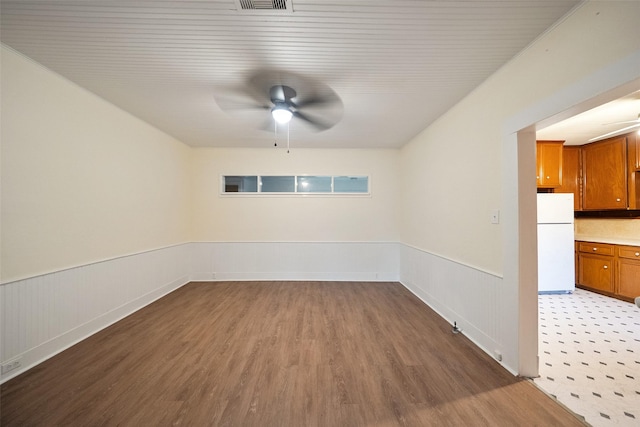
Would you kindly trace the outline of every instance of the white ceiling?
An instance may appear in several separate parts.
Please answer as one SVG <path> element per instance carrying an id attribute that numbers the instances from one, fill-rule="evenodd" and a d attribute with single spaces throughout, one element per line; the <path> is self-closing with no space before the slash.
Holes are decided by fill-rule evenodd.
<path id="1" fill-rule="evenodd" d="M 536 136 L 538 140 L 564 140 L 566 145 L 581 145 L 625 133 L 636 131 L 640 128 L 640 90 L 626 96 L 597 107 L 558 123 L 537 131 Z"/>
<path id="2" fill-rule="evenodd" d="M 266 69 L 296 73 L 330 86 L 343 101 L 343 114 L 336 127 L 316 134 L 294 119 L 291 126 L 291 144 L 300 147 L 386 148 L 402 146 L 579 4 L 578 0 L 470 0 L 466 1 L 292 0 L 293 12 L 237 11 L 236 0 L 146 1 L 24 0 L 1 2 L 1 42 L 190 145 L 195 146 L 262 147 L 273 145 L 273 133 L 254 129 L 268 119 L 268 110 L 240 114 L 223 112 L 215 101 L 216 94 L 241 85 L 255 70 Z"/>

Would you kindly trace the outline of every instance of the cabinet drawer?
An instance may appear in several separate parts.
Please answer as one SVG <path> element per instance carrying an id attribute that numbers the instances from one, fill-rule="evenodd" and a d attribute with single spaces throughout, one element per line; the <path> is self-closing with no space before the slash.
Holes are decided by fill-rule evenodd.
<path id="1" fill-rule="evenodd" d="M 636 259 L 640 262 L 640 247 L 634 246 L 618 246 L 618 256 L 622 258 Z"/>
<path id="2" fill-rule="evenodd" d="M 579 252 L 596 254 L 606 256 L 614 256 L 614 245 L 607 244 L 601 243 L 583 242 L 579 242 L 578 248 Z"/>

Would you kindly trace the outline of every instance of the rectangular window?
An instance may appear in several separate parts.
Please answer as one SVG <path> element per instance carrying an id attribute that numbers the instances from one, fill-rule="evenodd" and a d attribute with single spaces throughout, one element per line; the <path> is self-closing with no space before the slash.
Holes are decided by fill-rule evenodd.
<path id="1" fill-rule="evenodd" d="M 295 192 L 295 176 L 261 176 L 261 181 L 260 192 L 267 193 L 271 193 L 275 192 L 280 193 L 291 193 Z"/>
<path id="2" fill-rule="evenodd" d="M 297 176 L 297 192 L 304 193 L 331 193 L 332 189 L 332 176 Z"/>
<path id="3" fill-rule="evenodd" d="M 224 176 L 223 178 L 224 192 L 227 193 L 250 192 L 254 193 L 258 191 L 258 176 Z"/>
<path id="4" fill-rule="evenodd" d="M 269 175 L 251 175 L 247 176 L 241 175 L 223 175 L 221 179 L 221 193 L 226 195 L 243 194 L 302 195 L 335 195 L 339 194 L 348 195 L 370 195 L 369 176 L 344 176 L 300 175 L 279 175 L 275 176 Z"/>
<path id="5" fill-rule="evenodd" d="M 368 193 L 368 177 L 364 176 L 335 176 L 334 179 L 334 192 L 339 193 Z"/>

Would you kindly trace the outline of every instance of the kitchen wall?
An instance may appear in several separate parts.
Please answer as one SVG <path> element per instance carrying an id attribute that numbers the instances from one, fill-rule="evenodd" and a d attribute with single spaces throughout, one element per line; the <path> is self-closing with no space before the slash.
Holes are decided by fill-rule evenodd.
<path id="1" fill-rule="evenodd" d="M 635 242 L 640 245 L 640 219 L 575 219 L 575 230 L 577 239 L 587 239 L 591 238 L 608 239 L 615 241 L 626 241 Z"/>

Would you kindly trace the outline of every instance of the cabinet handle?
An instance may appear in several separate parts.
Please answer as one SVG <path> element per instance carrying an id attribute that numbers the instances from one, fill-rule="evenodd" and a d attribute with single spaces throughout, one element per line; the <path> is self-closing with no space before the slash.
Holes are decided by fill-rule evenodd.
<path id="1" fill-rule="evenodd" d="M 550 176 L 547 176 L 546 179 L 550 179 Z"/>
<path id="2" fill-rule="evenodd" d="M 640 252 L 635 252 L 635 256 L 638 257 L 640 256 Z"/>
<path id="3" fill-rule="evenodd" d="M 604 269 L 608 269 L 608 266 L 606 265 L 603 266 Z"/>
<path id="4" fill-rule="evenodd" d="M 622 199 L 618 198 L 617 197 L 616 202 L 620 202 L 621 200 Z"/>
<path id="5" fill-rule="evenodd" d="M 595 247 L 594 246 L 593 251 L 597 251 L 597 248 Z"/>

